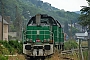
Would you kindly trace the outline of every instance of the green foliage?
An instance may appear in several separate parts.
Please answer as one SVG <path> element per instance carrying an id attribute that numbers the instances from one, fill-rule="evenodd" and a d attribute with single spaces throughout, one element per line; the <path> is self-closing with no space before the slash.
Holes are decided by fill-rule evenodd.
<path id="1" fill-rule="evenodd" d="M 3 56 L 6 55 L 10 54 L 8 49 L 4 47 L 1 43 L 0 41 L 0 60 L 8 60 L 8 57 Z"/>
<path id="2" fill-rule="evenodd" d="M 19 43 L 18 41 L 14 41 L 12 40 L 8 42 L 11 46 L 12 47 L 17 50 L 18 53 L 22 53 L 22 49 L 23 45 L 22 47 L 22 42 Z"/>
<path id="3" fill-rule="evenodd" d="M 10 54 L 14 54 L 14 50 L 15 51 L 13 47 L 6 41 L 3 41 L 2 43 L 5 48 L 7 48 L 10 53 Z"/>
<path id="4" fill-rule="evenodd" d="M 3 51 L 1 50 L 0 50 L 2 54 L 13 54 L 17 53 L 21 54 L 22 52 L 22 47 L 23 49 L 22 44 L 22 42 L 19 43 L 16 39 L 16 41 L 11 40 L 11 41 L 6 42 L 8 41 L 0 41 L 0 45 L 1 43 L 4 47 Z M 1 48 L 2 48 L 2 47 L 1 46 Z M 4 49 L 5 49 L 5 50 L 4 51 Z"/>
<path id="5" fill-rule="evenodd" d="M 90 7 L 82 6 L 84 7 L 80 10 L 81 12 L 81 16 L 80 14 L 79 20 L 80 22 L 79 23 L 83 26 L 89 26 L 89 30 L 90 28 Z M 88 1 L 88 5 L 90 6 L 90 0 L 85 0 Z"/>
<path id="6" fill-rule="evenodd" d="M 65 49 L 67 50 L 75 48 L 79 47 L 78 46 L 77 42 L 74 40 L 69 40 L 65 42 L 64 45 Z"/>
<path id="7" fill-rule="evenodd" d="M 65 23 L 63 22 L 66 21 L 70 22 L 70 20 L 74 20 L 72 21 L 75 22 L 79 19 L 77 19 L 79 15 L 80 14 L 77 14 L 73 12 L 66 11 L 57 9 L 57 8 L 51 6 L 51 4 L 43 2 L 44 1 L 38 0 L 40 1 L 36 0 L 2 0 L 4 8 L 4 16 L 10 16 L 11 18 L 12 23 L 13 21 L 14 26 L 10 26 L 13 30 L 14 32 L 15 30 L 14 29 L 17 29 L 15 28 L 14 28 L 15 26 L 18 26 L 18 24 L 16 23 L 20 22 L 18 23 L 23 22 L 25 23 L 24 20 L 27 19 L 27 23 L 30 18 L 30 16 L 32 16 L 39 13 L 46 14 L 48 14 L 55 18 L 57 20 L 61 22 L 61 23 Z M 1 9 L 1 2 L 0 4 L 0 9 Z M 29 11 L 30 14 L 29 15 L 27 11 Z M 26 24 L 21 24 L 21 26 L 24 25 Z M 0 10 L 0 14 L 1 14 L 1 10 Z M 17 9 L 16 7 L 17 5 Z"/>
<path id="8" fill-rule="evenodd" d="M 13 24 L 11 25 L 9 25 L 11 30 L 11 31 L 15 32 L 15 28 Z"/>
<path id="9" fill-rule="evenodd" d="M 84 52 L 83 50 L 84 59 L 87 60 L 88 60 L 88 51 L 86 49 Z"/>
<path id="10" fill-rule="evenodd" d="M 8 41 L 0 41 L 0 60 L 8 60 L 8 57 L 3 56 L 6 55 L 18 53 L 21 54 L 22 52 L 22 47 L 23 49 L 22 44 L 22 42 L 18 42 L 17 40 L 15 41 L 11 40 L 11 41 L 6 42 Z"/>
<path id="11" fill-rule="evenodd" d="M 90 25 L 90 7 L 83 7 L 81 10 L 81 14 L 79 18 L 80 23 L 79 21 L 79 23 L 84 26 Z"/>
<path id="12" fill-rule="evenodd" d="M 85 0 L 89 2 L 90 2 L 90 0 Z"/>
<path id="13" fill-rule="evenodd" d="M 0 55 L 0 60 L 8 60 L 8 57 L 6 57 L 2 55 Z"/>
<path id="14" fill-rule="evenodd" d="M 72 36 L 76 35 L 74 34 L 80 32 L 80 30 L 76 29 L 78 28 L 72 27 Z M 70 30 L 68 35 L 70 36 L 71 30 Z"/>
<path id="15" fill-rule="evenodd" d="M 6 55 L 10 54 L 9 50 L 2 45 L 0 45 L 0 54 L 5 54 L 3 55 L 7 54 Z"/>

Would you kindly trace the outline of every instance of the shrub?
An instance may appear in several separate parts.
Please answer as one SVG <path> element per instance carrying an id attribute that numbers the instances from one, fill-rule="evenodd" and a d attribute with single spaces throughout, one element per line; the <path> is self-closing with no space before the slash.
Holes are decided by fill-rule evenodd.
<path id="1" fill-rule="evenodd" d="M 78 46 L 77 42 L 74 40 L 69 40 L 65 42 L 64 45 L 65 49 L 69 50 L 75 48 L 79 47 Z"/>
<path id="2" fill-rule="evenodd" d="M 6 54 L 6 55 L 10 54 L 9 50 L 6 48 L 1 44 L 0 45 L 0 54 Z"/>
<path id="3" fill-rule="evenodd" d="M 6 57 L 2 55 L 0 55 L 0 60 L 8 60 L 8 57 Z"/>
<path id="4" fill-rule="evenodd" d="M 10 41 L 6 42 L 8 41 L 0 41 L 0 44 L 4 44 L 3 45 L 10 53 L 11 54 L 18 53 L 22 53 L 23 46 L 21 45 L 23 45 L 21 41 L 19 44 L 18 40 L 13 40 L 15 41 L 12 40 Z"/>
<path id="5" fill-rule="evenodd" d="M 22 42 L 19 43 L 16 39 L 16 41 L 11 41 L 13 40 L 9 41 L 9 43 L 11 46 L 12 47 L 17 50 L 18 53 L 22 53 L 23 45 L 22 47 Z"/>

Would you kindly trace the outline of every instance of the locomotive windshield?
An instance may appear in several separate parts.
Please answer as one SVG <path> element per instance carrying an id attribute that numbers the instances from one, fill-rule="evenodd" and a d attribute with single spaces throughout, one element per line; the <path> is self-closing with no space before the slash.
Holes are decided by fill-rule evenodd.
<path id="1" fill-rule="evenodd" d="M 40 22 L 41 26 L 42 24 L 51 25 L 57 25 L 56 21 L 50 16 L 42 16 L 41 14 Z M 36 24 L 36 16 L 35 16 L 33 17 L 32 17 L 29 21 L 27 25 L 32 24 Z"/>

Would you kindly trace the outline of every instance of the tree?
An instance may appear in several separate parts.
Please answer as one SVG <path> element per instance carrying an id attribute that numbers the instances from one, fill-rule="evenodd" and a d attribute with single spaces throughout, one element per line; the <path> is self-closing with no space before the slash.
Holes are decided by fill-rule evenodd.
<path id="1" fill-rule="evenodd" d="M 81 10 L 81 14 L 79 18 L 79 23 L 83 26 L 88 26 L 90 30 L 90 7 L 82 6 L 82 10 L 81 8 L 80 12 Z M 90 0 L 86 0 L 88 1 L 89 4 L 90 2 Z"/>
<path id="2" fill-rule="evenodd" d="M 85 0 L 88 1 L 90 4 L 90 0 Z"/>

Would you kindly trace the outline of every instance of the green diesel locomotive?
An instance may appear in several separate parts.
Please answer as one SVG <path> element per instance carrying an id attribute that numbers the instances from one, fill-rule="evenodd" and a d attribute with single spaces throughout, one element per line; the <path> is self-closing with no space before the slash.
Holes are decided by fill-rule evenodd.
<path id="1" fill-rule="evenodd" d="M 54 18 L 45 14 L 38 14 L 34 16 L 29 20 L 29 22 L 28 23 L 25 31 L 23 31 L 23 53 L 28 56 L 31 57 L 36 57 L 40 56 L 38 57 L 43 56 L 48 56 L 54 53 L 54 49 L 57 48 L 59 50 L 63 50 L 64 48 L 64 33 L 60 23 L 56 20 L 54 20 Z"/>

